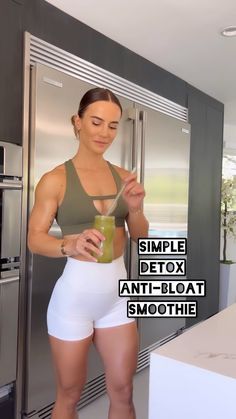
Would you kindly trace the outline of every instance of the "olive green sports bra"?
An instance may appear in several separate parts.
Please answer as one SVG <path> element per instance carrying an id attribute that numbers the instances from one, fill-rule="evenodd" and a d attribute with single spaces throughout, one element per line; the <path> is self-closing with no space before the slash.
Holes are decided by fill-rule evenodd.
<path id="1" fill-rule="evenodd" d="M 112 195 L 92 196 L 87 194 L 82 185 L 73 163 L 71 159 L 65 162 L 66 176 L 66 191 L 62 202 L 57 211 L 56 218 L 57 222 L 61 229 L 63 235 L 76 234 L 81 233 L 84 229 L 92 228 L 95 216 L 100 214 L 94 205 L 93 200 L 115 199 L 116 194 Z M 111 215 L 115 215 L 115 225 L 123 227 L 125 218 L 128 214 L 128 208 L 121 195 L 118 201 L 118 203 Z M 121 178 L 110 162 L 107 161 L 116 184 L 117 190 L 118 191 L 122 184 Z"/>

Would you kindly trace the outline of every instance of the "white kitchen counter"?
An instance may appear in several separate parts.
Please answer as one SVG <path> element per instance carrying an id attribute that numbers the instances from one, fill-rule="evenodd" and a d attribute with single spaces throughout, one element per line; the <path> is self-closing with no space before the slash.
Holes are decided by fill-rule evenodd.
<path id="1" fill-rule="evenodd" d="M 149 419 L 236 419 L 236 303 L 223 311 L 194 327 L 151 353 L 150 372 L 149 405 Z"/>

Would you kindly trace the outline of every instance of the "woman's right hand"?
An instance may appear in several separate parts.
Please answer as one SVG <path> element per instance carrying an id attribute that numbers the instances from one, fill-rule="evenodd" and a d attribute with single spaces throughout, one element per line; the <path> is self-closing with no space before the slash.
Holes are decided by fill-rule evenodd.
<path id="1" fill-rule="evenodd" d="M 64 248 L 68 256 L 81 256 L 86 257 L 87 260 L 96 262 L 97 261 L 96 257 L 92 256 L 92 252 L 100 256 L 103 252 L 100 250 L 101 242 L 105 240 L 105 238 L 101 232 L 96 229 L 86 229 L 81 233 L 73 237 L 69 238 L 69 237 L 64 239 Z"/>

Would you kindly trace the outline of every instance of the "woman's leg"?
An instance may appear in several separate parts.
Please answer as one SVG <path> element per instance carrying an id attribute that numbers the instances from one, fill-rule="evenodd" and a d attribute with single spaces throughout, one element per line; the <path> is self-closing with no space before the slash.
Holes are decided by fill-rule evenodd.
<path id="1" fill-rule="evenodd" d="M 110 401 L 109 415 L 108 419 L 135 419 L 135 411 L 132 398 L 132 386 L 133 376 L 136 370 L 138 351 L 138 338 L 136 322 L 135 321 L 114 327 L 102 328 L 96 328 L 94 332 L 94 343 L 103 361 L 105 369 L 107 390 Z"/>
<path id="2" fill-rule="evenodd" d="M 56 402 L 55 403 L 52 415 L 52 419 L 77 419 L 76 409 L 76 405 L 80 398 L 81 393 L 86 380 L 88 350 L 92 340 L 92 335 L 84 339 L 77 341 L 64 341 L 51 336 L 49 336 L 50 343 L 56 372 L 57 390 Z"/>

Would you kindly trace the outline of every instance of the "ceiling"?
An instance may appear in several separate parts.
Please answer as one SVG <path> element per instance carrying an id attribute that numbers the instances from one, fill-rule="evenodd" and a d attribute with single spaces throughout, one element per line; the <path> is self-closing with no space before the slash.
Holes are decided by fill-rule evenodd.
<path id="1" fill-rule="evenodd" d="M 225 123 L 236 127 L 236 38 L 225 38 L 220 35 L 220 31 L 227 26 L 236 26 L 236 0 L 145 0 L 121 0 L 117 1 L 107 0 L 48 0 L 48 2 L 147 59 L 181 78 L 225 104 Z"/>

